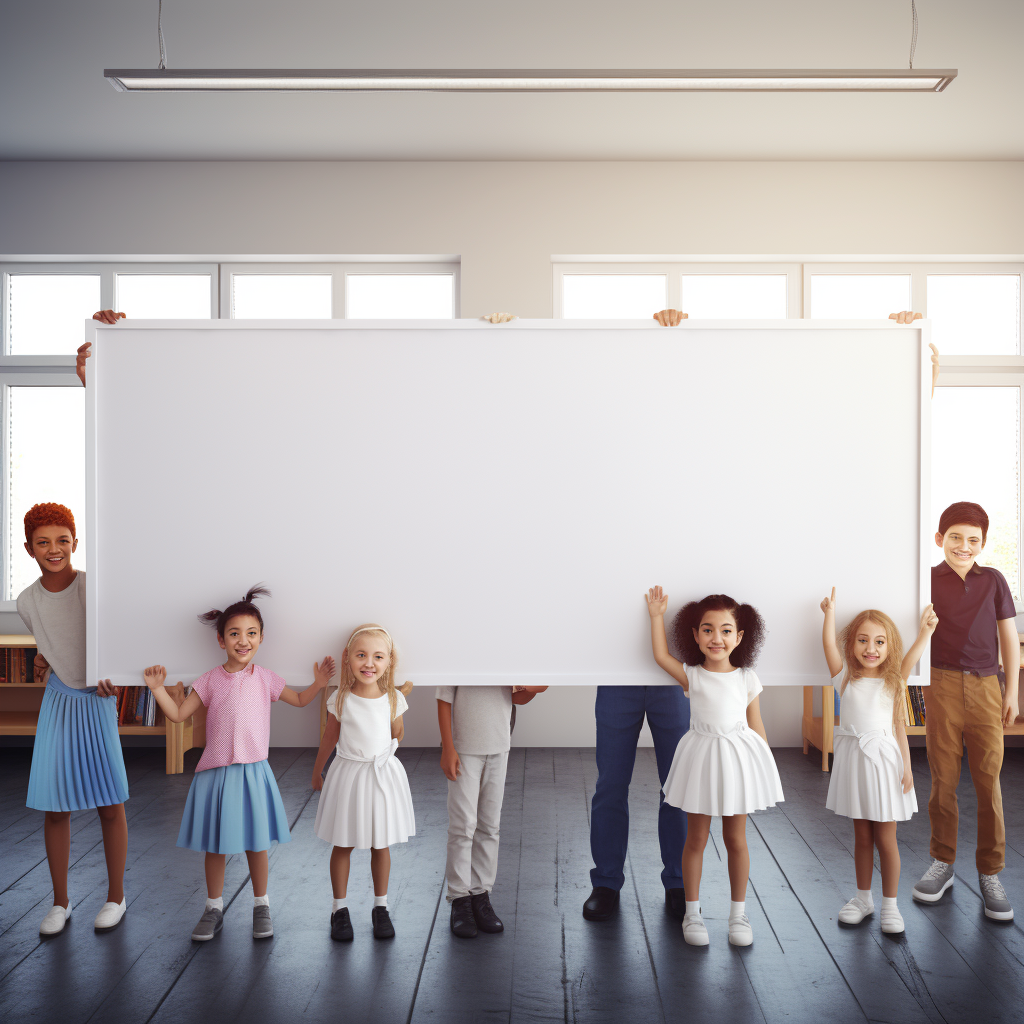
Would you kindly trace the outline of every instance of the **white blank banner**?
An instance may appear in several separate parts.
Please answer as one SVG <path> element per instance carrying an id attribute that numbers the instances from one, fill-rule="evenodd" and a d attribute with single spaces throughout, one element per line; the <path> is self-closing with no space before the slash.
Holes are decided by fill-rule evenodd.
<path id="1" fill-rule="evenodd" d="M 644 322 L 519 321 L 498 327 L 479 322 L 129 322 L 96 327 L 88 400 L 89 676 L 134 685 L 146 664 L 165 663 L 173 680 L 190 680 L 223 660 L 222 651 L 196 615 L 239 599 L 249 585 L 264 581 L 274 593 L 263 605 L 267 636 L 257 659 L 300 687 L 310 681 L 313 660 L 339 651 L 354 625 L 378 620 L 391 631 L 401 650 L 401 677 L 422 684 L 645 684 L 670 682 L 653 663 L 644 592 L 659 583 L 670 596 L 670 615 L 686 601 L 721 591 L 759 607 L 770 631 L 757 669 L 766 685 L 828 682 L 820 644 L 820 598 L 836 584 L 841 622 L 866 606 L 890 612 L 911 643 L 928 590 L 930 513 L 919 499 L 927 490 L 926 324 L 690 321 L 673 330 Z"/>

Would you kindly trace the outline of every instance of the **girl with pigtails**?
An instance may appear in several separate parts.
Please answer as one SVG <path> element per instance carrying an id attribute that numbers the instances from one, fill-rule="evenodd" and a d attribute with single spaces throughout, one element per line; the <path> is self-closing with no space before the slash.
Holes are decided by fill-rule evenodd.
<path id="1" fill-rule="evenodd" d="M 709 937 L 701 912 L 699 893 L 703 857 L 712 817 L 721 816 L 731 890 L 728 935 L 730 944 L 745 946 L 752 944 L 752 931 L 744 905 L 750 865 L 745 835 L 746 814 L 775 805 L 784 799 L 780 779 L 759 712 L 760 683 L 752 668 L 764 639 L 765 626 L 757 610 L 725 595 L 712 595 L 683 607 L 673 622 L 673 639 L 684 660 L 673 657 L 669 652 L 664 620 L 668 599 L 657 586 L 647 594 L 655 662 L 683 687 L 691 703 L 690 729 L 679 742 L 663 788 L 666 802 L 687 812 L 687 832 L 681 861 L 686 910 L 681 925 L 686 943 L 707 946 Z"/>
<path id="2" fill-rule="evenodd" d="M 208 893 L 205 910 L 192 935 L 193 941 L 210 941 L 221 929 L 223 921 L 223 888 L 227 855 L 246 853 L 254 894 L 253 938 L 267 938 L 274 935 L 267 891 L 269 869 L 268 852 L 272 842 L 290 842 L 287 816 L 275 778 L 268 762 L 271 703 L 280 700 L 299 709 L 309 704 L 335 673 L 334 659 L 329 656 L 314 666 L 314 683 L 300 694 L 289 687 L 283 678 L 252 661 L 265 635 L 263 618 L 254 600 L 271 594 L 264 586 L 252 587 L 241 601 L 198 617 L 215 628 L 219 645 L 227 654 L 226 662 L 197 678 L 180 708 L 165 690 L 166 671 L 161 665 L 145 669 L 144 678 L 166 718 L 175 723 L 184 721 L 206 706 L 206 745 L 191 784 L 177 842 L 178 846 L 205 853 L 205 870 Z"/>
<path id="3" fill-rule="evenodd" d="M 350 634 L 342 655 L 340 685 L 327 701 L 328 719 L 312 774 L 313 789 L 321 789 L 314 829 L 318 837 L 332 844 L 330 871 L 334 899 L 330 919 L 331 938 L 340 941 L 352 941 L 354 934 L 346 897 L 352 849 L 369 849 L 375 902 L 371 914 L 373 937 L 383 939 L 395 936 L 387 904 L 391 844 L 405 841 L 416 832 L 411 793 L 405 769 L 394 753 L 404 734 L 402 716 L 409 707 L 404 696 L 411 684 L 396 688 L 397 654 L 391 635 L 381 626 L 371 623 L 360 626 Z M 320 775 L 333 747 L 337 755 L 323 780 Z"/>

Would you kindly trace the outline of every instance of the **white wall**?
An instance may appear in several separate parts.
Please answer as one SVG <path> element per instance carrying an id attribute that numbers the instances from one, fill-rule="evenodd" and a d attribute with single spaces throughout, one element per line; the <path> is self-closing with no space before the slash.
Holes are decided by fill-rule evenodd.
<path id="1" fill-rule="evenodd" d="M 1024 162 L 390 162 L 214 162 L 53 162 L 0 162 L 0 249 L 5 256 L 62 255 L 119 256 L 304 254 L 312 259 L 329 254 L 460 253 L 462 261 L 462 316 L 472 317 L 499 308 L 538 318 L 552 316 L 552 254 L 1012 254 L 1024 249 Z M 594 737 L 592 693 L 575 688 L 546 694 L 524 710 L 515 738 L 519 744 L 591 745 Z M 765 696 L 764 717 L 773 744 L 799 744 L 800 691 L 778 689 Z M 274 743 L 304 742 L 315 734 L 310 712 L 284 708 L 274 717 Z M 409 743 L 436 742 L 433 694 L 416 694 L 407 725 Z M 22 632 L 18 617 L 0 614 L 0 632 Z"/>

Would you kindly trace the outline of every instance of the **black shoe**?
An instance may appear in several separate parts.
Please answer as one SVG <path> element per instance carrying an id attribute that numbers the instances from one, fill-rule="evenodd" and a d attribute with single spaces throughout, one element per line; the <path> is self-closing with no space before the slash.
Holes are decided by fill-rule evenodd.
<path id="1" fill-rule="evenodd" d="M 683 887 L 666 888 L 665 899 L 666 910 L 675 918 L 682 920 L 685 914 L 685 892 Z"/>
<path id="2" fill-rule="evenodd" d="M 373 934 L 375 939 L 386 939 L 395 937 L 395 930 L 391 921 L 387 907 L 380 906 L 376 906 L 372 909 L 371 916 L 373 928 Z"/>
<path id="3" fill-rule="evenodd" d="M 330 923 L 331 939 L 338 941 L 352 941 L 354 937 L 353 927 L 351 923 L 349 910 L 346 906 L 331 914 Z"/>
<path id="4" fill-rule="evenodd" d="M 587 920 L 600 921 L 609 919 L 616 911 L 618 907 L 619 897 L 619 891 L 603 886 L 595 886 L 590 896 L 583 905 L 583 915 Z"/>
<path id="5" fill-rule="evenodd" d="M 472 906 L 472 897 L 466 896 L 452 900 L 451 907 L 450 927 L 453 934 L 459 937 L 469 938 L 478 936 L 478 929 Z"/>
<path id="6" fill-rule="evenodd" d="M 488 933 L 501 933 L 504 928 L 502 921 L 498 918 L 490 903 L 488 892 L 470 896 L 471 902 L 472 915 L 479 930 Z"/>

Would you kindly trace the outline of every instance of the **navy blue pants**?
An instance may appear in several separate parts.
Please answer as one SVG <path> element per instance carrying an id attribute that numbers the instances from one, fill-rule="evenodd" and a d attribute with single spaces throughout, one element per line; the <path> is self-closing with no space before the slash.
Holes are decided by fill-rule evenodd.
<path id="1" fill-rule="evenodd" d="M 689 728 L 690 714 L 689 701 L 678 684 L 658 686 L 599 686 L 595 703 L 598 780 L 592 802 L 591 819 L 591 849 L 595 866 L 591 871 L 591 885 L 620 890 L 624 882 L 623 869 L 627 850 L 629 822 L 628 791 L 634 766 L 638 740 L 646 714 L 653 738 L 660 781 L 664 784 L 679 740 Z M 664 803 L 664 795 L 660 794 L 658 829 L 663 864 L 662 881 L 666 888 L 682 887 L 681 857 L 686 834 L 686 819 L 683 810 Z"/>

